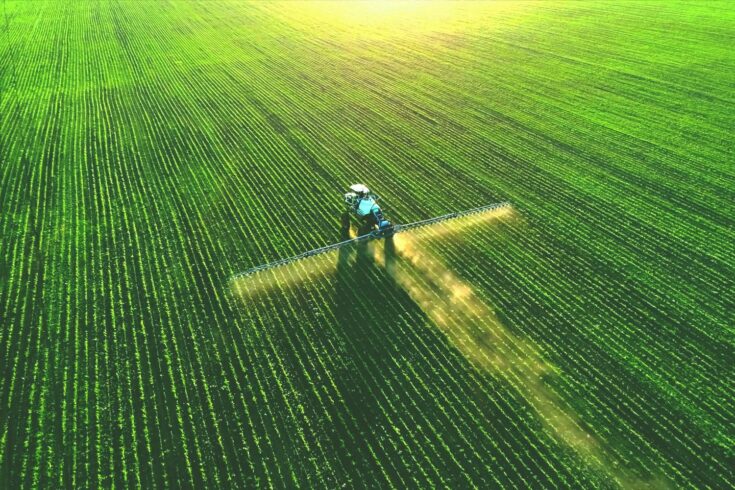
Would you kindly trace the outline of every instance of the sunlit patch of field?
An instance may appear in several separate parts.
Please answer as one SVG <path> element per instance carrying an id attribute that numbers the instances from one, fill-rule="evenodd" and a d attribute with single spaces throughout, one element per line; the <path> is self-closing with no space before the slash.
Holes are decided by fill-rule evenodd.
<path id="1" fill-rule="evenodd" d="M 505 25 L 508 21 L 508 17 L 519 16 L 533 7 L 532 2 L 474 2 L 468 1 L 448 2 L 444 1 L 390 0 L 345 2 L 320 0 L 318 1 L 296 1 L 278 2 L 272 7 L 278 15 L 304 30 L 317 30 L 324 35 L 344 37 L 364 38 L 390 38 L 437 32 L 449 33 L 466 31 L 474 26 L 487 28 L 492 25 L 492 17 L 502 16 Z"/>

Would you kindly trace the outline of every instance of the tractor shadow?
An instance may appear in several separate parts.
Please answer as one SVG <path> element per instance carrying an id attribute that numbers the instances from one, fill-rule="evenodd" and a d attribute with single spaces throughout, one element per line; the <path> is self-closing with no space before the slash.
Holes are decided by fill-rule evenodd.
<path id="1" fill-rule="evenodd" d="M 332 427 L 332 444 L 338 447 L 348 444 L 352 464 L 357 461 L 362 471 L 376 476 L 387 471 L 393 481 L 411 482 L 410 465 L 397 464 L 379 468 L 372 453 L 383 451 L 384 461 L 400 461 L 408 440 L 438 446 L 443 443 L 436 438 L 442 436 L 449 447 L 459 443 L 447 434 L 425 436 L 398 435 L 397 431 L 412 432 L 415 424 L 428 425 L 444 417 L 443 407 L 420 389 L 434 383 L 431 358 L 421 353 L 427 348 L 433 351 L 445 349 L 440 338 L 421 326 L 429 322 L 422 310 L 392 277 L 389 271 L 398 259 L 392 238 L 385 238 L 383 246 L 377 247 L 378 240 L 370 240 L 340 249 L 334 281 L 333 305 L 337 336 L 334 343 L 339 351 L 336 355 L 342 360 L 332 373 L 343 403 L 340 410 L 345 416 L 332 419 L 345 421 Z M 461 481 L 462 475 L 446 461 L 439 460 L 435 463 L 444 468 L 449 481 Z M 339 238 L 346 241 L 350 236 L 349 219 L 343 220 Z M 359 229 L 358 234 L 368 233 L 370 229 Z M 415 372 L 408 375 L 408 364 Z M 362 437 L 354 439 L 356 432 Z M 376 250 L 382 253 L 376 258 Z"/>

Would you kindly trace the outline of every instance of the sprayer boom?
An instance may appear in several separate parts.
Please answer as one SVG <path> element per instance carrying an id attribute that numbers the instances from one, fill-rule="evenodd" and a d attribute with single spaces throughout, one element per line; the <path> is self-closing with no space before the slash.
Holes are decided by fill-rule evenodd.
<path id="1" fill-rule="evenodd" d="M 301 253 L 297 255 L 260 265 L 234 275 L 231 279 L 236 279 L 262 271 L 274 268 L 294 262 L 299 260 L 339 249 L 347 245 L 359 242 L 382 238 L 413 229 L 479 213 L 509 206 L 510 202 L 499 202 L 462 211 L 447 214 L 440 216 L 405 224 L 399 224 L 392 226 L 390 235 L 383 230 L 376 230 L 370 233 L 350 239 Z"/>

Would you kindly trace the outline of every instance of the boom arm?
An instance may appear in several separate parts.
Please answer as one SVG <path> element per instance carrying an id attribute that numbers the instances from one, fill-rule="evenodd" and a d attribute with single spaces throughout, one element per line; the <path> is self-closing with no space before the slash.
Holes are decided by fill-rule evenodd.
<path id="1" fill-rule="evenodd" d="M 371 233 L 301 253 L 297 255 L 261 265 L 252 268 L 234 275 L 231 279 L 236 279 L 269 269 L 277 267 L 303 259 L 338 249 L 346 245 L 363 241 L 368 241 L 374 239 L 384 237 L 379 229 Z M 449 220 L 482 212 L 505 207 L 510 206 L 510 202 L 504 201 L 444 215 L 406 224 L 398 224 L 393 227 L 393 234 Z"/>

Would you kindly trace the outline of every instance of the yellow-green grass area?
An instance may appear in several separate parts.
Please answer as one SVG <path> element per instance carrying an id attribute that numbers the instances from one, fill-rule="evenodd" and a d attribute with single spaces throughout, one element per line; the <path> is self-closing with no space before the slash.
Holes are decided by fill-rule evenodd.
<path id="1" fill-rule="evenodd" d="M 0 488 L 189 487 L 353 488 L 650 487 L 728 488 L 734 486 L 735 152 L 735 8 L 730 2 L 237 2 L 4 0 L 0 16 Z M 232 276 L 253 266 L 341 240 L 342 192 L 361 181 L 379 194 L 387 217 L 400 224 L 507 199 L 513 206 L 498 212 L 396 235 L 394 241 L 365 243 L 244 281 Z"/>

